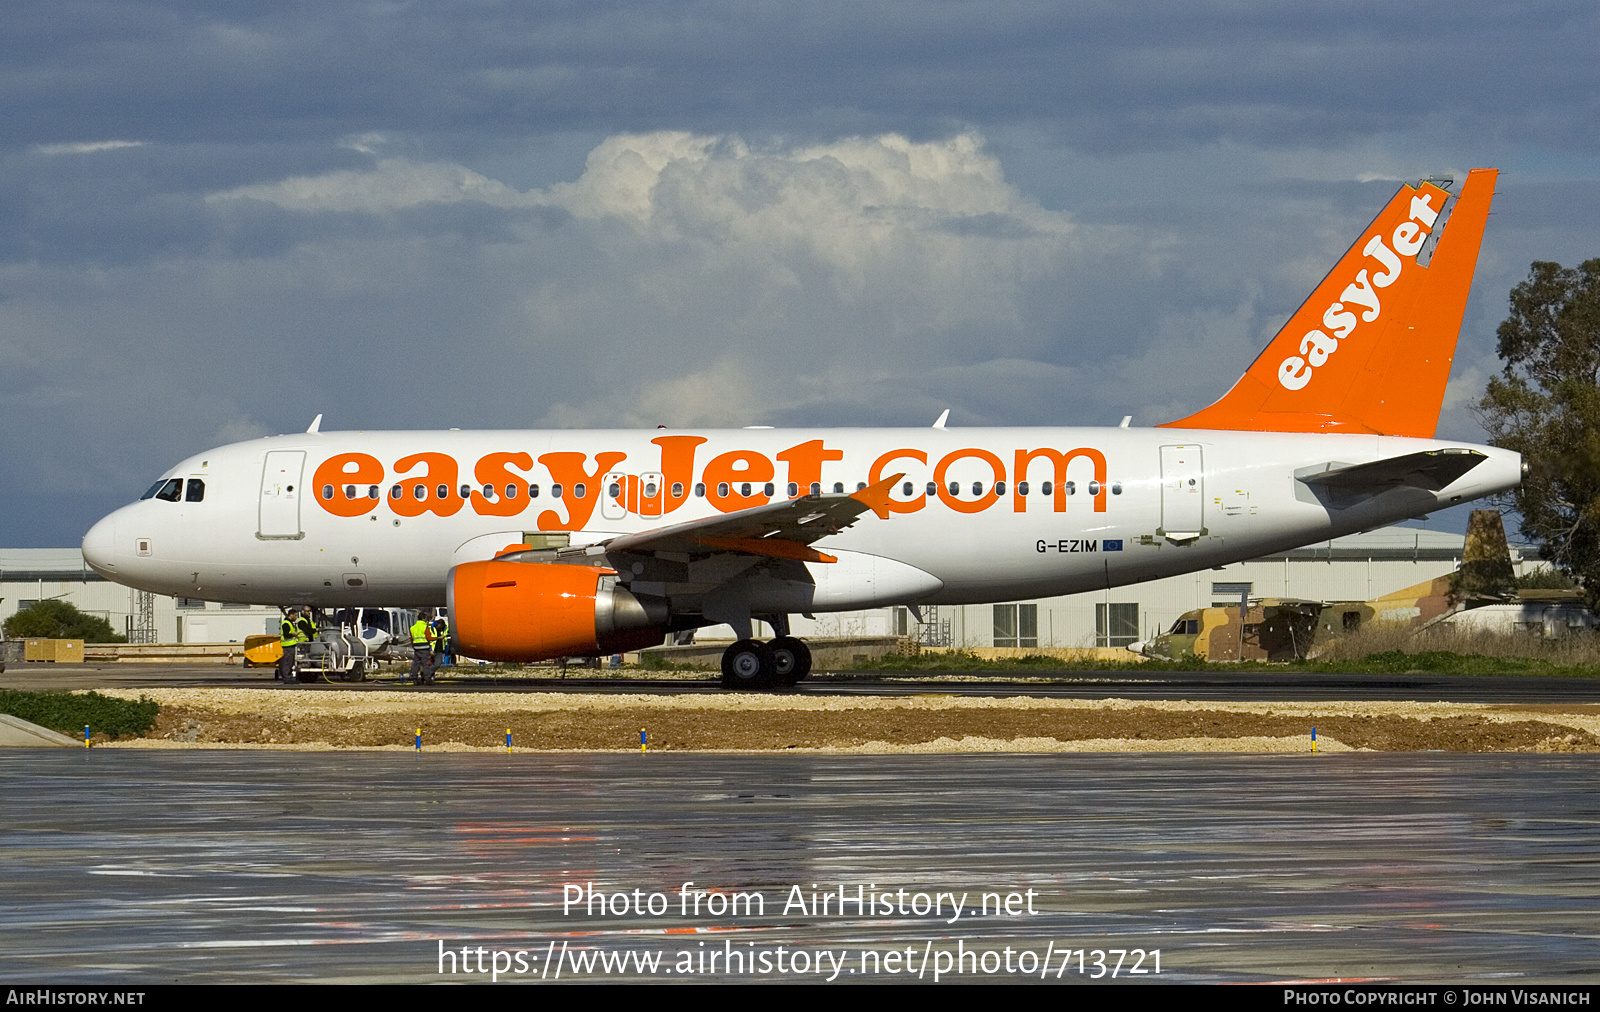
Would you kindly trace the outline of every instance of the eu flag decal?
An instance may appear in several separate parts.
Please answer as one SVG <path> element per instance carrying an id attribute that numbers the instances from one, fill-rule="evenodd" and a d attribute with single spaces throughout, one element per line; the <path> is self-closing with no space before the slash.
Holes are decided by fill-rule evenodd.
<path id="1" fill-rule="evenodd" d="M 1106 539 L 1101 541 L 1101 548 L 1103 552 L 1123 551 L 1123 541 L 1120 539 Z"/>

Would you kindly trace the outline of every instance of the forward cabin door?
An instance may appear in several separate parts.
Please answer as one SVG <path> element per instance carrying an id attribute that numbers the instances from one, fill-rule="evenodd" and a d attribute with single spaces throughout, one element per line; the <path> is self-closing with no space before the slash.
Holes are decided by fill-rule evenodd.
<path id="1" fill-rule="evenodd" d="M 262 539 L 300 539 L 303 535 L 300 522 L 300 503 L 303 497 L 302 474 L 305 458 L 305 451 L 270 451 L 266 456 L 263 472 L 259 512 L 258 537 Z"/>
<path id="2" fill-rule="evenodd" d="M 1162 523 L 1160 534 L 1173 541 L 1194 540 L 1204 532 L 1203 517 L 1203 464 L 1201 447 L 1193 444 L 1181 445 L 1168 445 L 1160 447 L 1162 486 Z"/>

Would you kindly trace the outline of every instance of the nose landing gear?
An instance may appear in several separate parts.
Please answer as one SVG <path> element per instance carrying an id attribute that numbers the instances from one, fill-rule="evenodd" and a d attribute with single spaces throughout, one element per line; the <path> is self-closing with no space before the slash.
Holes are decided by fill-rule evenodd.
<path id="1" fill-rule="evenodd" d="M 768 643 L 747 639 L 737 641 L 725 650 L 722 660 L 722 687 L 727 689 L 760 691 L 795 685 L 810 673 L 812 662 L 810 651 L 803 641 L 789 636 L 781 636 Z"/>

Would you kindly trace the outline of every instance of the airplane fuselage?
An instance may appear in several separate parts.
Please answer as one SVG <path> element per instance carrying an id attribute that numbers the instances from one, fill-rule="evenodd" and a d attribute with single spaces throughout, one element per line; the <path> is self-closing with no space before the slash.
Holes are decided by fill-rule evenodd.
<path id="1" fill-rule="evenodd" d="M 509 546 L 564 534 L 577 546 L 816 493 L 852 492 L 900 473 L 884 517 L 865 514 L 852 526 L 813 545 L 838 561 L 804 563 L 816 588 L 801 608 L 788 599 L 763 602 L 759 585 L 750 584 L 751 610 L 827 612 L 894 604 L 978 603 L 1071 594 L 1196 571 L 1393 522 L 1511 488 L 1521 479 L 1519 455 L 1496 448 L 1393 436 L 1124 428 L 915 429 L 328 432 L 271 437 L 214 449 L 179 463 L 147 497 L 102 519 L 84 539 L 85 558 L 95 570 L 119 583 L 164 594 L 256 604 L 437 606 L 446 602 L 448 572 L 457 564 L 491 558 Z M 1441 490 L 1402 486 L 1336 499 L 1296 476 L 1423 451 L 1469 447 L 1487 458 Z M 651 573 L 621 574 L 648 592 Z"/>

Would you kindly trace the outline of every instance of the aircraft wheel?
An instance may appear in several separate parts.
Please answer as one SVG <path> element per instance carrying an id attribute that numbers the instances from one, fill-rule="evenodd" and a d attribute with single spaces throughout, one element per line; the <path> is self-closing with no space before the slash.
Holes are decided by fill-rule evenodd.
<path id="1" fill-rule="evenodd" d="M 739 640 L 726 649 L 722 659 L 722 687 L 737 690 L 757 690 L 771 687 L 775 678 L 776 663 L 772 648 L 756 640 Z"/>
<path id="2" fill-rule="evenodd" d="M 775 680 L 777 684 L 789 686 L 795 685 L 809 675 L 812 664 L 811 654 L 808 647 L 802 640 L 792 637 L 781 637 L 772 641 L 768 645 L 774 654 L 775 662 Z"/>

